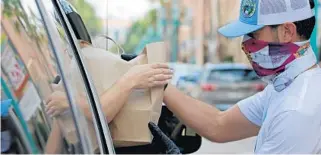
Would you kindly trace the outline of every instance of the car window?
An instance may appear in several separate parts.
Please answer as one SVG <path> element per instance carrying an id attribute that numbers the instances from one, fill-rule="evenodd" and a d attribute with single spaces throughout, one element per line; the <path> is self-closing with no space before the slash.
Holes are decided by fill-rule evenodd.
<path id="1" fill-rule="evenodd" d="M 95 120 L 95 128 L 99 129 L 97 134 L 101 135 L 98 136 L 99 140 L 97 139 L 100 145 L 100 153 L 114 153 L 114 148 L 113 144 L 109 130 L 106 117 L 102 109 L 97 91 L 100 86 L 94 85 L 92 78 L 97 78 L 97 76 L 92 76 L 90 71 L 87 69 L 93 66 L 89 66 L 90 62 L 84 60 L 87 59 L 81 51 L 85 48 L 92 46 L 92 42 L 88 32 L 85 24 L 83 23 L 82 18 L 71 4 L 72 1 L 60 0 L 54 4 L 61 6 L 60 11 L 62 11 L 60 15 L 63 19 L 61 22 L 64 27 L 68 29 L 68 37 L 69 41 L 74 42 L 73 46 L 74 56 L 71 63 L 72 67 L 72 77 L 73 81 L 80 80 L 79 76 L 75 75 L 80 73 L 80 71 L 83 76 L 84 74 L 83 79 L 87 84 L 86 90 L 88 95 L 87 97 L 91 100 L 93 116 L 89 119 Z M 75 72 L 75 66 L 79 66 L 79 69 Z M 79 86 L 76 82 L 75 82 L 75 86 Z M 78 92 L 81 94 L 83 92 Z"/>
<path id="2" fill-rule="evenodd" d="M 207 79 L 208 82 L 234 82 L 245 81 L 249 81 L 258 80 L 258 78 L 254 71 L 253 70 L 239 69 L 227 69 L 223 70 L 211 70 Z"/>
<path id="3" fill-rule="evenodd" d="M 17 105 L 14 109 L 22 127 L 24 135 L 28 141 L 25 152 L 19 153 L 53 153 L 57 154 L 66 153 L 94 153 L 99 151 L 99 142 L 97 142 L 96 131 L 93 124 L 96 122 L 90 120 L 87 116 L 91 116 L 91 108 L 86 95 L 85 84 L 81 81 L 74 82 L 70 73 L 70 67 L 73 55 L 69 44 L 66 38 L 64 29 L 59 25 L 59 21 L 56 21 L 53 6 L 50 0 L 42 0 L 43 8 L 47 14 L 45 15 L 40 13 L 37 4 L 41 1 L 27 0 L 2 0 L 3 16 L 1 20 L 2 27 L 1 36 L 1 62 L 2 72 L 1 77 L 2 83 L 7 89 L 1 89 L 1 93 L 6 95 L 6 99 L 12 99 Z M 58 85 L 52 85 L 54 80 L 58 76 L 62 78 Z M 43 18 L 47 20 L 52 27 L 46 27 Z M 60 146 L 63 148 L 56 150 L 53 149 Z M 20 111 L 22 117 L 19 117 L 19 112 L 15 111 Z M 47 104 L 52 103 L 50 107 Z M 5 99 L 1 97 L 1 100 Z"/>

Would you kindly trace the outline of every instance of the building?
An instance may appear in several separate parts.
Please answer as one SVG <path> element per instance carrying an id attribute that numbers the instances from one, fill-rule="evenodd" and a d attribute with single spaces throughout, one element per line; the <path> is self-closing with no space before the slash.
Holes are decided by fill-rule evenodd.
<path id="1" fill-rule="evenodd" d="M 195 63 L 201 65 L 208 62 L 213 63 L 218 63 L 227 60 L 232 59 L 233 62 L 242 63 L 248 63 L 246 56 L 243 53 L 241 49 L 241 38 L 233 39 L 228 39 L 218 34 L 217 29 L 227 23 L 237 19 L 239 15 L 239 8 L 240 0 L 194 0 L 180 0 L 180 8 L 184 13 L 179 30 L 179 58 L 185 62 L 193 58 Z"/>
<path id="2" fill-rule="evenodd" d="M 245 55 L 241 49 L 241 38 L 232 39 L 228 39 L 220 35 L 218 35 L 219 44 L 217 53 L 220 60 L 223 60 L 228 57 L 233 57 L 234 62 L 239 63 L 248 63 L 248 61 Z M 212 1 L 217 1 L 217 6 L 219 6 L 217 11 L 218 21 L 218 27 L 220 27 L 234 20 L 237 20 L 239 15 L 240 1 L 241 0 L 227 0 L 229 1 L 223 0 L 214 0 Z"/>
<path id="3" fill-rule="evenodd" d="M 104 30 L 106 30 L 108 31 L 104 33 L 106 34 L 120 44 L 121 44 L 125 43 L 127 35 L 128 32 L 132 24 L 132 21 L 123 19 L 115 18 L 110 17 L 109 19 L 103 20 L 103 24 Z"/>

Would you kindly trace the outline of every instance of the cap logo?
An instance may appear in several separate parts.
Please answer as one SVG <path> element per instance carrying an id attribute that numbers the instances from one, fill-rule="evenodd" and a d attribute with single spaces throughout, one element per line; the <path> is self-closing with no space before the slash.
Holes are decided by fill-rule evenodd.
<path id="1" fill-rule="evenodd" d="M 248 18 L 252 17 L 255 13 L 256 9 L 256 0 L 243 0 L 242 4 L 241 5 L 241 13 L 242 13 L 244 17 Z"/>

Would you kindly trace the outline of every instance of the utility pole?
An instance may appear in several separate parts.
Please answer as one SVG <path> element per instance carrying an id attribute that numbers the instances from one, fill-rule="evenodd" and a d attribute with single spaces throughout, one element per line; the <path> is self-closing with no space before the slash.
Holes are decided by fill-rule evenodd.
<path id="1" fill-rule="evenodd" d="M 161 24 L 163 28 L 164 40 L 166 40 L 167 41 L 170 48 L 170 61 L 173 62 L 177 61 L 178 53 L 178 33 L 180 22 L 180 16 L 179 1 L 181 0 L 168 0 L 170 1 L 161 0 L 162 7 L 161 14 Z"/>
<path id="2" fill-rule="evenodd" d="M 171 62 L 173 62 L 177 61 L 178 57 L 179 46 L 178 37 L 179 30 L 180 24 L 180 0 L 171 0 L 171 7 L 172 11 L 171 16 L 172 19 L 171 24 L 171 28 L 172 36 L 170 37 L 171 51 L 172 52 L 171 57 Z"/>

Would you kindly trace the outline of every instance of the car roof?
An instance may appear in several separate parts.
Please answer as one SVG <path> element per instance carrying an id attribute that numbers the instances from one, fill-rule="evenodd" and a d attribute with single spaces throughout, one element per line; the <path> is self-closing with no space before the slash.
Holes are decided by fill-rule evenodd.
<path id="1" fill-rule="evenodd" d="M 213 69 L 217 70 L 232 69 L 247 69 L 251 70 L 253 69 L 249 66 L 245 64 L 237 63 L 224 63 L 220 64 L 206 64 L 205 67 L 206 70 L 215 70 Z"/>

